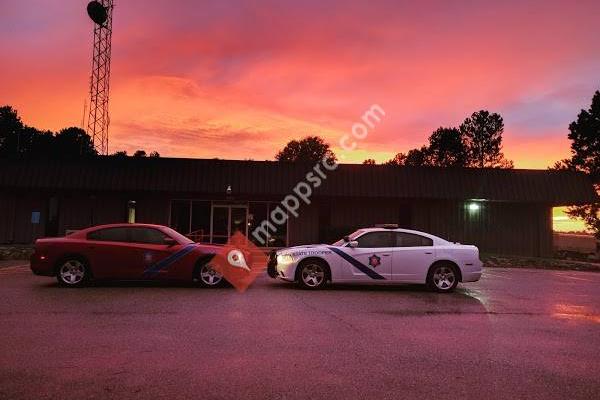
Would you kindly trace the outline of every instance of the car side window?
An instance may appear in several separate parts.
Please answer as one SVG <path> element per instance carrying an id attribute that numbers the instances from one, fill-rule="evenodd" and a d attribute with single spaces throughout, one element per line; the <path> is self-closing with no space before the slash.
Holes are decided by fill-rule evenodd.
<path id="1" fill-rule="evenodd" d="M 433 240 L 427 237 L 415 234 L 403 232 L 396 232 L 396 242 L 395 247 L 414 247 L 429 246 L 433 246 Z"/>
<path id="2" fill-rule="evenodd" d="M 373 248 L 392 247 L 394 246 L 392 234 L 391 232 L 370 232 L 363 235 L 356 239 L 359 248 Z"/>
<path id="3" fill-rule="evenodd" d="M 127 229 L 123 228 L 106 228 L 93 231 L 87 234 L 87 240 L 103 241 L 124 242 L 128 242 L 128 238 Z"/>
<path id="4" fill-rule="evenodd" d="M 130 241 L 134 243 L 149 244 L 164 244 L 167 236 L 159 230 L 151 228 L 129 228 L 130 234 Z"/>

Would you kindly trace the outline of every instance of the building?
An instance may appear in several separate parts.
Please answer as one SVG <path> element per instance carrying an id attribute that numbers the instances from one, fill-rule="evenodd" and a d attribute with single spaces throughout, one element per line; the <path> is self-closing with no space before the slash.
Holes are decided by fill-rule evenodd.
<path id="1" fill-rule="evenodd" d="M 0 160 L 0 243 L 30 243 L 37 237 L 63 235 L 68 231 L 99 224 L 127 221 L 129 210 L 135 201 L 135 221 L 169 225 L 198 241 L 223 243 L 236 228 L 249 235 L 313 168 L 311 164 L 246 161 L 160 158 L 101 158 L 87 160 L 45 160 L 28 161 Z M 345 164 L 328 173 L 320 186 L 314 189 L 310 204 L 301 207 L 297 218 L 291 216 L 283 227 L 270 234 L 268 245 L 275 247 L 332 241 L 358 228 L 379 223 L 397 223 L 403 227 L 426 231 L 457 242 L 477 244 L 483 252 L 540 256 L 552 254 L 552 207 L 596 202 L 596 195 L 590 180 L 584 175 L 566 171 L 478 169 L 355 165 Z"/>

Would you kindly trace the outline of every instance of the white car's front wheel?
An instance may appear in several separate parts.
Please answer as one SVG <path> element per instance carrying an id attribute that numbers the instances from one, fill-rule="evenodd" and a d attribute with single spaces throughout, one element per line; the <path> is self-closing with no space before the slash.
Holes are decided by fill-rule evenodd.
<path id="1" fill-rule="evenodd" d="M 459 280 L 459 275 L 457 269 L 453 264 L 441 262 L 431 267 L 427 276 L 427 286 L 432 290 L 439 292 L 452 292 L 456 287 Z"/>
<path id="2" fill-rule="evenodd" d="M 297 282 L 300 287 L 306 289 L 320 289 L 326 285 L 328 277 L 328 269 L 324 262 L 316 260 L 309 260 L 300 264 L 297 276 Z"/>

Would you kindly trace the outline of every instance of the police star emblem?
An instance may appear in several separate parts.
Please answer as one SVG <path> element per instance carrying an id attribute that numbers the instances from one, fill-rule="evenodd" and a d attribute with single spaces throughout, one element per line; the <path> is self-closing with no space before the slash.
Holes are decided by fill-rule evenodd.
<path id="1" fill-rule="evenodd" d="M 369 257 L 369 265 L 373 267 L 374 268 L 380 265 L 381 263 L 381 258 L 378 256 L 374 254 L 373 255 Z"/>

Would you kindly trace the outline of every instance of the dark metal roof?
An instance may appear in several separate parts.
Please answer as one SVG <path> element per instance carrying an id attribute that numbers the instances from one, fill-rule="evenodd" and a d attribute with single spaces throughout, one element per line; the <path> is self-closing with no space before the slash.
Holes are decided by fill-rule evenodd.
<path id="1" fill-rule="evenodd" d="M 76 161 L 55 160 L 33 161 L 0 160 L 0 189 L 119 191 L 188 192 L 192 193 L 223 194 L 230 184 L 235 195 L 261 195 L 284 196 L 312 170 L 313 165 L 267 161 L 252 161 L 162 158 L 104 158 Z M 484 199 L 494 201 L 529 202 L 541 202 L 556 205 L 567 205 L 589 203 L 597 199 L 592 183 L 585 175 L 568 171 L 448 168 L 379 166 L 342 164 L 324 180 L 322 185 L 313 191 L 315 196 L 415 199 Z"/>

